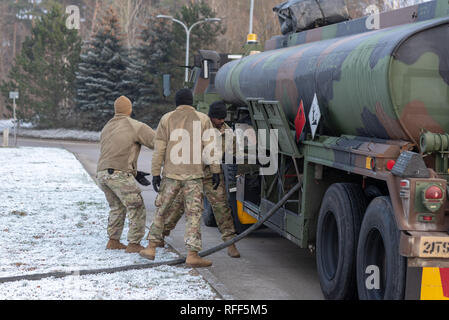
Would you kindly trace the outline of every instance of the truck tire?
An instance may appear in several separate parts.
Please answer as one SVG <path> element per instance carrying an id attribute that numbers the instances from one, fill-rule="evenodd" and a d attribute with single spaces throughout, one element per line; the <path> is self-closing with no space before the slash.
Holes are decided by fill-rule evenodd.
<path id="1" fill-rule="evenodd" d="M 372 201 L 367 210 L 361 227 L 357 252 L 357 279 L 358 293 L 361 300 L 400 300 L 404 299 L 405 293 L 406 271 L 406 258 L 402 257 L 399 253 L 400 231 L 397 227 L 395 220 L 390 198 L 388 197 L 378 197 Z"/>
<path id="2" fill-rule="evenodd" d="M 204 205 L 203 218 L 204 224 L 208 227 L 217 227 L 217 225 L 213 211 L 212 207 L 207 199 L 207 197 L 204 197 Z"/>
<path id="3" fill-rule="evenodd" d="M 318 219 L 317 231 L 316 255 L 319 278 L 322 291 L 325 298 L 331 300 L 347 300 L 357 298 L 356 263 L 356 256 L 359 233 L 362 218 L 366 208 L 366 201 L 362 190 L 360 186 L 356 184 L 344 183 L 334 184 L 327 190 L 323 199 Z"/>
<path id="4" fill-rule="evenodd" d="M 228 202 L 229 206 L 230 206 L 235 228 L 237 234 L 241 234 L 252 225 L 243 224 L 240 222 L 237 211 L 236 192 L 229 192 L 230 189 L 236 186 L 237 164 L 228 164 L 226 165 L 222 165 L 225 182 L 227 192 Z"/>

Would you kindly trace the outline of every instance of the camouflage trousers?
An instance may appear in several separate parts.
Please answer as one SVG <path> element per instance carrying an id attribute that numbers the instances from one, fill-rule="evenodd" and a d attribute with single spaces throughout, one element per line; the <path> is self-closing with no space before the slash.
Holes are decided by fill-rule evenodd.
<path id="1" fill-rule="evenodd" d="M 203 186 L 202 179 L 184 180 L 185 181 L 164 178 L 161 183 L 161 187 L 155 203 L 157 209 L 148 236 L 148 240 L 155 242 L 161 242 L 164 238 L 165 223 L 172 210 L 172 203 L 177 199 L 178 195 L 182 195 L 182 204 L 185 209 L 186 225 L 184 240 L 186 247 L 189 251 L 201 251 L 202 247 L 201 234 L 201 218 L 203 210 Z"/>
<path id="2" fill-rule="evenodd" d="M 137 185 L 134 177 L 132 174 L 116 170 L 113 174 L 109 174 L 108 171 L 102 171 L 97 173 L 97 179 L 100 187 L 105 194 L 110 207 L 107 232 L 110 240 L 120 240 L 122 234 L 127 212 L 129 219 L 129 231 L 127 237 L 129 243 L 139 244 L 145 235 L 146 211 L 140 188 Z"/>
<path id="3" fill-rule="evenodd" d="M 232 239 L 236 236 L 236 232 L 232 216 L 232 213 L 227 200 L 224 180 L 224 176 L 221 175 L 220 180 L 220 184 L 216 191 L 213 188 L 212 178 L 210 177 L 203 179 L 203 188 L 205 195 L 211 206 L 219 230 L 222 236 L 222 240 L 225 242 Z M 177 224 L 184 212 L 184 204 L 182 194 L 178 194 L 178 195 L 171 205 L 170 213 L 165 222 L 164 235 L 169 235 L 171 231 L 175 228 Z"/>

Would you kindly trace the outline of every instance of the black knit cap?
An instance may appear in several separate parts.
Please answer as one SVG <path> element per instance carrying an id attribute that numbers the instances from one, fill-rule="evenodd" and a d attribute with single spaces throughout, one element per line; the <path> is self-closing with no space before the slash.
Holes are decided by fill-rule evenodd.
<path id="1" fill-rule="evenodd" d="M 216 101 L 210 105 L 209 112 L 209 116 L 210 118 L 221 119 L 225 119 L 227 116 L 227 109 L 226 104 L 222 101 Z"/>
<path id="2" fill-rule="evenodd" d="M 175 100 L 176 104 L 176 106 L 185 105 L 192 106 L 193 104 L 193 95 L 191 90 L 186 88 L 179 90 L 176 94 Z"/>

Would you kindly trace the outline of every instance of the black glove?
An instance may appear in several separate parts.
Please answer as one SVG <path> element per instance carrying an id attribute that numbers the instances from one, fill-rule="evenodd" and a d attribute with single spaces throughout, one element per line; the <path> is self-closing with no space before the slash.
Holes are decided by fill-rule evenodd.
<path id="1" fill-rule="evenodd" d="M 144 186 L 148 186 L 152 184 L 144 177 L 151 175 L 148 173 L 138 171 L 136 176 L 135 178 L 138 182 L 140 184 Z"/>
<path id="2" fill-rule="evenodd" d="M 212 180 L 213 186 L 213 190 L 217 190 L 220 184 L 220 174 L 213 174 Z"/>
<path id="3" fill-rule="evenodd" d="M 159 193 L 159 189 L 161 181 L 161 177 L 159 176 L 153 176 L 152 183 L 153 181 L 153 187 L 156 192 Z"/>

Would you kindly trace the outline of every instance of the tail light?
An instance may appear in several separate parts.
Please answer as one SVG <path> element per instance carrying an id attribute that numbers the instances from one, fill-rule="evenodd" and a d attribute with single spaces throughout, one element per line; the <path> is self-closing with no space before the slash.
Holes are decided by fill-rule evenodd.
<path id="1" fill-rule="evenodd" d="M 396 161 L 394 160 L 389 160 L 387 163 L 387 170 L 391 171 L 395 165 L 396 163 Z"/>
<path id="2" fill-rule="evenodd" d="M 424 188 L 423 197 L 423 203 L 427 209 L 431 212 L 435 212 L 439 210 L 441 207 L 443 203 L 444 197 L 444 192 L 441 187 L 440 187 L 436 185 L 430 185 L 430 186 L 425 189 Z"/>
<path id="3" fill-rule="evenodd" d="M 425 199 L 428 200 L 441 200 L 443 197 L 443 191 L 437 186 L 433 185 L 428 188 L 427 189 L 425 192 Z"/>
<path id="4" fill-rule="evenodd" d="M 400 197 L 404 199 L 408 199 L 410 196 L 410 181 L 408 180 L 401 180 L 400 183 Z"/>

